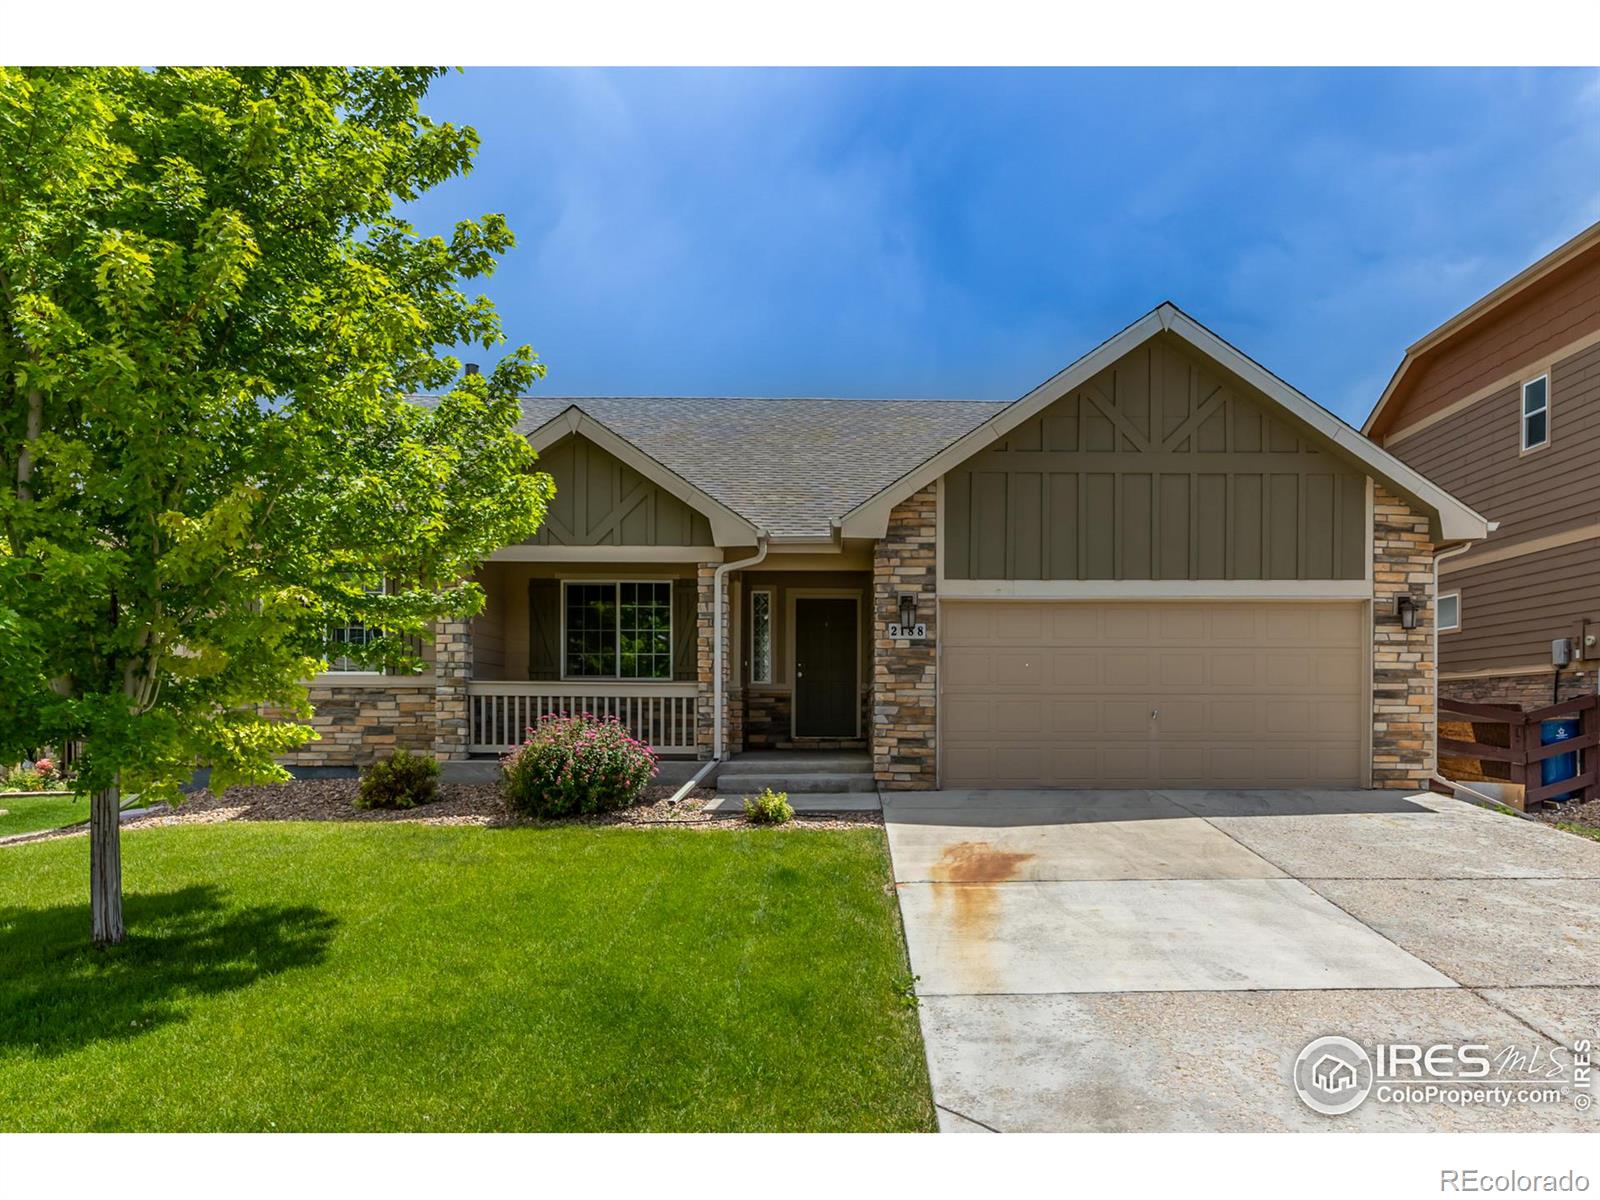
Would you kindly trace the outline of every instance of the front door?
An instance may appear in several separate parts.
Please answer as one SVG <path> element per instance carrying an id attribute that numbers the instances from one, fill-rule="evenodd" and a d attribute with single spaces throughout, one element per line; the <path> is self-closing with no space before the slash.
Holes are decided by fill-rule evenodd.
<path id="1" fill-rule="evenodd" d="M 858 680 L 857 675 L 858 634 L 857 621 L 858 601 L 854 598 L 795 598 L 795 641 L 794 732 L 797 737 L 857 737 Z"/>

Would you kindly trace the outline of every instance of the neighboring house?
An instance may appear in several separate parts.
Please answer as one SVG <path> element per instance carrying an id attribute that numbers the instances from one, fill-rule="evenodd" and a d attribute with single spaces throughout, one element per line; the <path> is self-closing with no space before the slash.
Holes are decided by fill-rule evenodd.
<path id="1" fill-rule="evenodd" d="M 1376 442 L 1498 524 L 1488 541 L 1440 561 L 1440 693 L 1453 699 L 1541 706 L 1554 700 L 1551 640 L 1571 637 L 1585 658 L 1561 675 L 1561 698 L 1595 690 L 1600 635 L 1600 473 L 1594 468 L 1600 445 L 1600 224 L 1594 225 L 1427 335 L 1409 349 L 1363 429 Z"/>
<path id="2" fill-rule="evenodd" d="M 1433 769 L 1432 574 L 1435 549 L 1484 537 L 1484 519 L 1167 303 L 1015 402 L 692 399 L 529 399 L 524 428 L 559 489 L 544 527 L 532 541 L 500 550 L 477 576 L 489 599 L 481 616 L 437 631 L 429 675 L 404 679 L 329 673 L 312 688 L 324 740 L 293 757 L 298 764 L 355 764 L 403 743 L 453 759 L 504 752 L 542 712 L 574 709 L 614 713 L 666 754 L 702 759 L 752 748 L 867 748 L 880 787 L 1423 785 Z"/>

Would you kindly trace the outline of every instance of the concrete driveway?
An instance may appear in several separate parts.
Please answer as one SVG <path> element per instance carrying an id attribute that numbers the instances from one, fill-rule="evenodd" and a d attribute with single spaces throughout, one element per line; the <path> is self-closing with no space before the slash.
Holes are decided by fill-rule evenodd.
<path id="1" fill-rule="evenodd" d="M 1339 1033 L 1360 1042 L 1477 1042 L 1524 1057 L 1497 1061 L 1494 1078 L 1541 1085 L 1552 1059 L 1582 1037 L 1600 1044 L 1600 844 L 1444 797 L 1371 792 L 1051 792 L 947 791 L 884 795 L 885 818 L 941 1126 L 944 1130 L 1596 1129 L 1600 1122 L 1571 1101 L 1483 1106 L 1369 1101 L 1345 1117 L 1318 1116 L 1300 1102 L 1289 1079 L 1296 1056 L 1315 1037 Z"/>

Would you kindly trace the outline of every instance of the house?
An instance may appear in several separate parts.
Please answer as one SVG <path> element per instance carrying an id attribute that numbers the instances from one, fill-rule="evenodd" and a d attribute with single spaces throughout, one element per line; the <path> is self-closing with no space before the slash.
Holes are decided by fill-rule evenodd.
<path id="1" fill-rule="evenodd" d="M 1348 1090 L 1356 1086 L 1358 1081 L 1356 1069 L 1350 1064 L 1331 1054 L 1325 1054 L 1313 1067 L 1312 1076 L 1313 1082 L 1326 1093 L 1337 1094 Z"/>
<path id="2" fill-rule="evenodd" d="M 1600 227 L 1597 223 L 1441 325 L 1409 348 L 1363 428 L 1378 444 L 1497 523 L 1489 539 L 1439 558 L 1440 694 L 1458 700 L 1540 707 L 1556 699 L 1551 642 L 1571 637 L 1582 658 L 1559 679 L 1560 699 L 1595 690 L 1600 628 L 1600 476 L 1593 467 L 1600 441 Z"/>
<path id="3" fill-rule="evenodd" d="M 529 399 L 523 428 L 559 489 L 545 525 L 531 541 L 497 551 L 477 576 L 489 599 L 478 618 L 438 629 L 429 675 L 404 678 L 328 673 L 312 689 L 323 739 L 292 758 L 298 765 L 354 765 L 399 744 L 427 747 L 447 761 L 504 752 L 545 711 L 613 712 L 666 755 L 703 760 L 757 748 L 866 749 L 880 788 L 1071 786 L 1424 786 L 1433 769 L 1433 555 L 1486 536 L 1483 518 L 1169 304 L 1163 304 L 1015 402 L 687 399 Z"/>

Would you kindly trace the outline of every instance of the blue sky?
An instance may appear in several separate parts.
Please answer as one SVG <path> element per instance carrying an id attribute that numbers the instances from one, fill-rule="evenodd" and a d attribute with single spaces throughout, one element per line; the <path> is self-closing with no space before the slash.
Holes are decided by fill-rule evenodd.
<path id="1" fill-rule="evenodd" d="M 439 82 L 426 105 L 434 117 L 475 125 L 484 143 L 473 175 L 438 188 L 411 207 L 419 227 L 443 232 L 458 217 L 503 210 L 520 240 L 488 285 L 513 344 L 530 343 L 550 367 L 541 390 L 558 395 L 677 394 L 1014 398 L 1162 300 L 1168 298 L 1344 418 L 1363 418 L 1409 342 L 1600 216 L 1600 71 L 832 70 L 813 71 L 473 69 Z"/>

